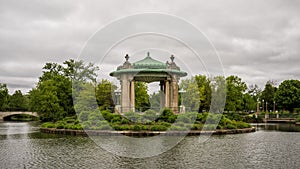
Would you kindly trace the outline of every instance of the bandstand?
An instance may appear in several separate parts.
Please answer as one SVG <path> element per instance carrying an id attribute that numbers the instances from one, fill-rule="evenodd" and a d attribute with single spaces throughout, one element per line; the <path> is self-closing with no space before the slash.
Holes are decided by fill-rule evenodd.
<path id="1" fill-rule="evenodd" d="M 125 57 L 126 61 L 122 65 L 118 67 L 116 71 L 110 73 L 110 76 L 116 77 L 120 81 L 121 87 L 121 102 L 120 113 L 135 111 L 135 100 L 134 83 L 139 81 L 149 83 L 156 82 L 160 82 L 160 109 L 169 108 L 175 113 L 178 113 L 178 84 L 180 77 L 187 76 L 187 72 L 181 71 L 174 61 L 175 56 L 171 55 L 170 60 L 165 63 L 161 62 L 150 57 L 150 53 L 148 52 L 146 57 L 139 61 L 132 63 L 129 62 L 129 57 L 127 54 Z"/>

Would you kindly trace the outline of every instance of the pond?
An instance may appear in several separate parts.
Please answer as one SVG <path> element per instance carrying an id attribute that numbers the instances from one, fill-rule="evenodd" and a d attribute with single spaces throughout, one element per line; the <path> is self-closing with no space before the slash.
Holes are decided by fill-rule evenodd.
<path id="1" fill-rule="evenodd" d="M 203 143 L 199 141 L 199 137 L 195 136 L 186 137 L 172 149 L 156 156 L 145 158 L 136 158 L 122 157 L 106 151 L 100 147 L 91 139 L 87 137 L 45 134 L 39 132 L 38 124 L 34 122 L 19 123 L 15 122 L 0 122 L 0 145 L 1 149 L 0 156 L 0 168 L 79 168 L 179 168 L 277 168 L 298 168 L 300 165 L 300 126 L 296 126 L 292 124 L 252 124 L 258 128 L 257 132 L 252 133 L 229 135 L 213 136 Z M 122 136 L 119 141 L 122 141 Z"/>

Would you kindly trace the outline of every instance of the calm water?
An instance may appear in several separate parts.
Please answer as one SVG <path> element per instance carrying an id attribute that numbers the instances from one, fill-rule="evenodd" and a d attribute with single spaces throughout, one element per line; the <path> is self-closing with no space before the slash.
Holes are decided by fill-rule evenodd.
<path id="1" fill-rule="evenodd" d="M 0 124 L 0 145 L 1 149 L 0 156 L 0 168 L 8 168 L 12 169 L 17 168 L 92 168 L 191 168 L 281 168 L 299 168 L 300 164 L 300 132 L 300 128 L 293 125 L 285 124 L 280 124 L 258 125 L 259 129 L 257 132 L 244 134 L 219 136 L 212 136 L 209 140 L 204 143 L 199 143 L 198 137 L 187 137 L 171 150 L 157 156 L 141 159 L 137 159 L 122 157 L 112 154 L 102 149 L 87 137 L 80 137 L 56 135 L 51 135 L 40 133 L 34 123 L 16 123 L 6 122 Z"/>

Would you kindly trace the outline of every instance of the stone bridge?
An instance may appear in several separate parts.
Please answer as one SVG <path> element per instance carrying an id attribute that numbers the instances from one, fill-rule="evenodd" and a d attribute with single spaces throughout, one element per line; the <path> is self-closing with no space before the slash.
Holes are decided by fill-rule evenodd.
<path id="1" fill-rule="evenodd" d="M 15 115 L 20 114 L 24 114 L 33 116 L 38 117 L 38 114 L 35 112 L 0 112 L 0 121 L 3 121 L 4 117 Z"/>

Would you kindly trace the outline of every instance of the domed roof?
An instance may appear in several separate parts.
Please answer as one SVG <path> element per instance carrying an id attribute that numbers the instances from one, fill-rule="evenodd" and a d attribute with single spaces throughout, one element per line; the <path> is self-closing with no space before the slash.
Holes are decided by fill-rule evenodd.
<path id="1" fill-rule="evenodd" d="M 133 63 L 134 70 L 135 69 L 166 69 L 167 67 L 166 63 L 161 62 L 150 57 L 150 53 L 148 51 L 147 56 L 147 57 L 139 61 Z"/>

